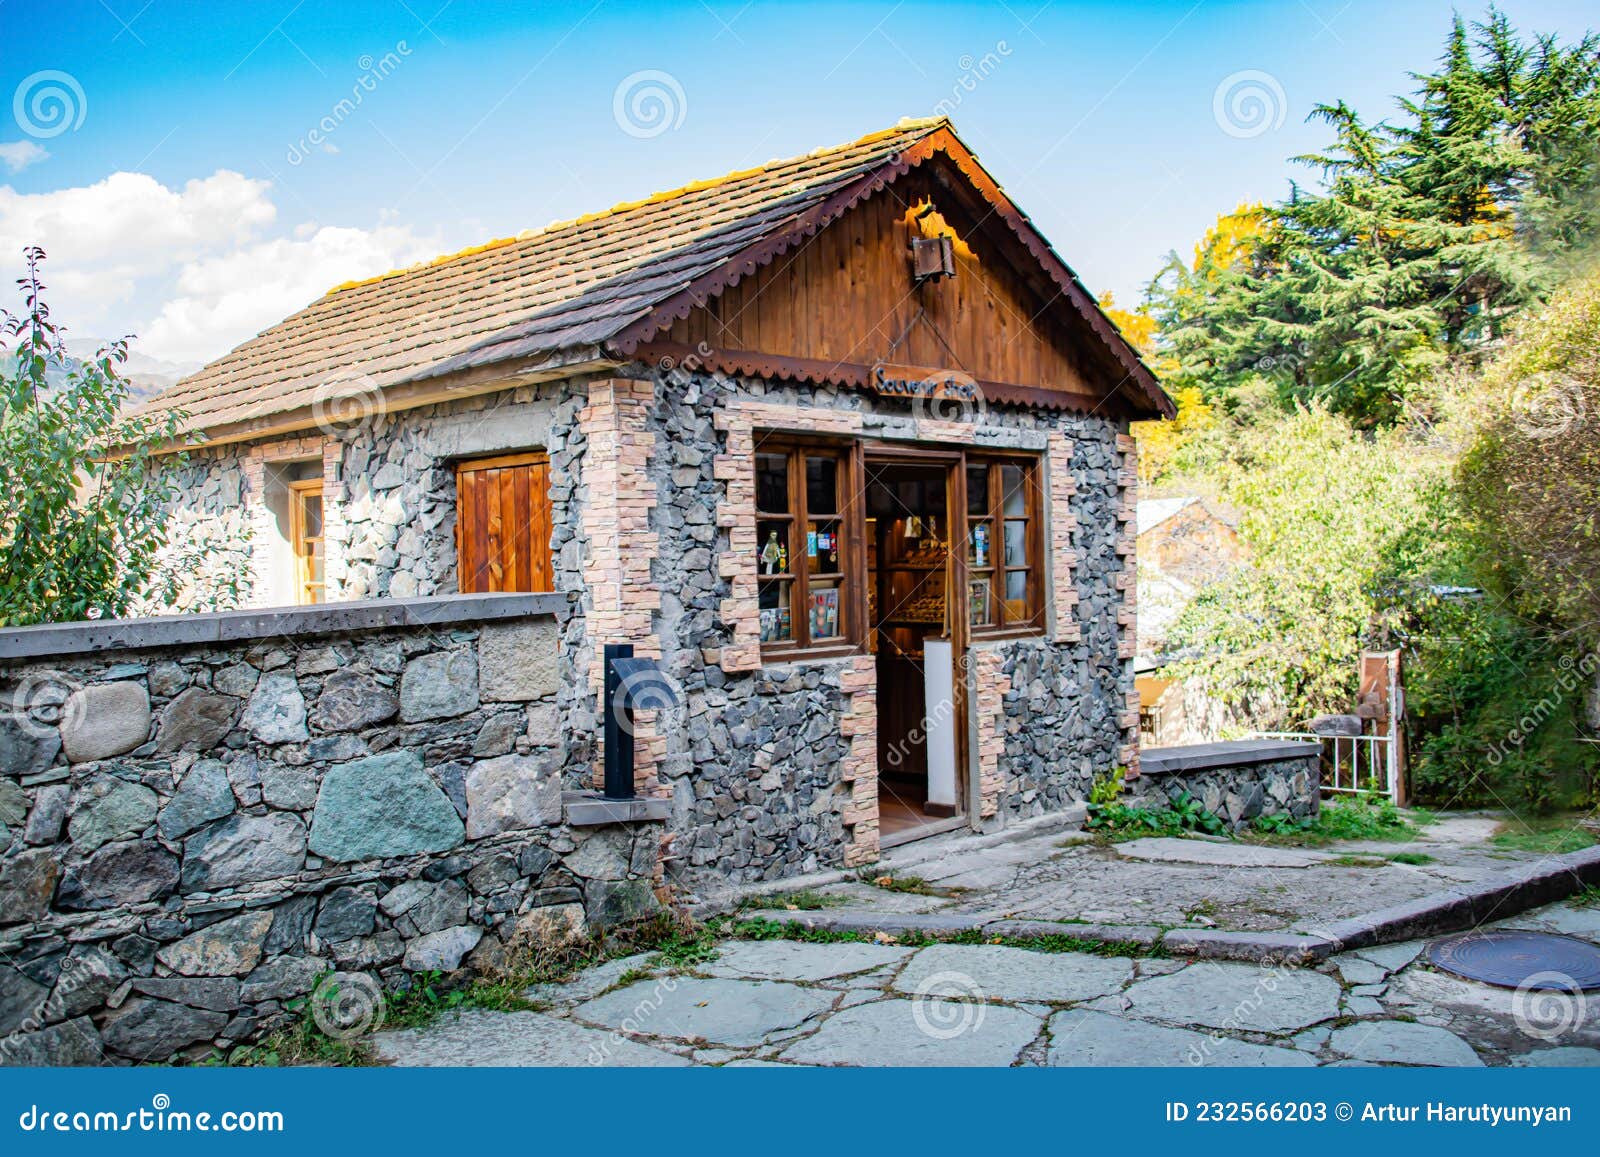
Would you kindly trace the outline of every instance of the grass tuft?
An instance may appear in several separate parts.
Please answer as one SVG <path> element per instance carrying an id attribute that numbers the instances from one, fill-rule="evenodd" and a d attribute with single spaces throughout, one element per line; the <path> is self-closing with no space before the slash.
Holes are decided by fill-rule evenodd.
<path id="1" fill-rule="evenodd" d="M 1551 815 L 1547 816 L 1517 816 L 1502 824 L 1491 838 L 1491 842 L 1497 847 L 1505 850 L 1541 854 L 1561 854 L 1585 849 L 1595 844 L 1595 837 L 1571 816 Z"/>

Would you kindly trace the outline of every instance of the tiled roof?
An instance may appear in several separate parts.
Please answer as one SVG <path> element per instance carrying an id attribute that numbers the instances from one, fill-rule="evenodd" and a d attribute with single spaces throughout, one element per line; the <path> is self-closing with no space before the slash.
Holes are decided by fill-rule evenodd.
<path id="1" fill-rule="evenodd" d="M 517 237 L 499 240 L 410 268 L 341 286 L 156 397 L 146 409 L 184 409 L 191 430 L 238 429 L 325 402 L 350 389 L 349 378 L 387 388 L 514 359 L 592 352 L 739 253 L 788 230 L 802 217 L 934 133 L 950 130 L 947 119 L 909 121 L 851 143 L 695 184 Z"/>

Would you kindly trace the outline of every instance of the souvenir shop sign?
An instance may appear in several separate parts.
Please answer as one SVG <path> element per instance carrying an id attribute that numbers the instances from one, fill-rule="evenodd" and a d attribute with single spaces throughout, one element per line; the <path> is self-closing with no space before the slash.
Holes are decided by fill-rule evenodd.
<path id="1" fill-rule="evenodd" d="M 876 392 L 887 396 L 906 397 L 948 398 L 962 400 L 975 400 L 980 392 L 977 382 L 970 376 L 960 371 L 900 365 L 880 362 L 872 366 L 869 375 L 869 386 Z"/>

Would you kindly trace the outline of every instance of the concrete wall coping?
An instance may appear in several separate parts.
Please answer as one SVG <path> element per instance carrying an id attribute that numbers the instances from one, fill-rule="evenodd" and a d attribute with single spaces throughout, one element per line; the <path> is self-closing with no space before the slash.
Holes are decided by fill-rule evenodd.
<path id="1" fill-rule="evenodd" d="M 554 615 L 565 609 L 572 598 L 559 593 L 489 593 L 448 595 L 401 599 L 374 599 L 301 606 L 116 620 L 91 620 L 38 625 L 0 630 L 0 661 L 100 652 L 113 652 L 305 636 L 316 636 L 401 627 L 447 627 L 455 624 Z"/>
<path id="2" fill-rule="evenodd" d="M 1141 749 L 1139 765 L 1141 775 L 1171 774 L 1250 765 L 1296 759 L 1319 759 L 1323 748 L 1320 741 L 1273 740 L 1249 740 Z"/>

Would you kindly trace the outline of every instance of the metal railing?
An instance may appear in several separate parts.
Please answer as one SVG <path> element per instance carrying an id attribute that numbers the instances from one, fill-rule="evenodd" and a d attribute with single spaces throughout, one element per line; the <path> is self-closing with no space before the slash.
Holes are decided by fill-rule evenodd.
<path id="1" fill-rule="evenodd" d="M 1348 794 L 1378 793 L 1398 802 L 1397 755 L 1392 737 L 1376 735 L 1320 735 L 1309 732 L 1266 731 L 1253 733 L 1254 738 L 1303 741 L 1323 744 L 1321 789 L 1326 792 Z"/>

